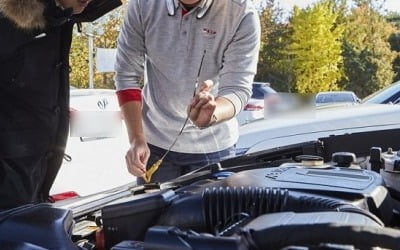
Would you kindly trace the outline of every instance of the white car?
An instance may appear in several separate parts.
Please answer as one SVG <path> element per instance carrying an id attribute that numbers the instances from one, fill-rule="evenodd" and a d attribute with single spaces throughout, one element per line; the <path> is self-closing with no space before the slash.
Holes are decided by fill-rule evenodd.
<path id="1" fill-rule="evenodd" d="M 114 90 L 110 89 L 71 89 L 70 94 L 70 114 L 71 118 L 70 129 L 70 134 L 65 151 L 66 155 L 55 181 L 50 191 L 50 195 L 58 195 L 58 197 L 66 197 L 61 194 L 85 196 L 104 190 L 136 181 L 135 177 L 127 172 L 125 160 L 125 154 L 129 146 L 129 142 L 124 124 L 121 118 L 117 97 Z"/>
<path id="2" fill-rule="evenodd" d="M 341 105 L 335 106 L 317 108 L 294 112 L 286 112 L 280 115 L 276 115 L 270 118 L 251 122 L 240 127 L 239 135 L 239 139 L 236 145 L 236 151 L 237 155 L 256 152 L 286 145 L 309 141 L 332 135 L 340 135 L 348 133 L 362 132 L 377 129 L 391 129 L 400 127 L 400 105 L 391 105 L 365 104 L 363 105 L 345 106 Z"/>
<path id="3" fill-rule="evenodd" d="M 316 106 L 331 104 L 340 103 L 344 103 L 353 105 L 354 104 L 359 104 L 361 101 L 353 91 L 328 91 L 324 92 L 320 92 L 316 94 L 315 98 L 315 102 Z"/>
<path id="4" fill-rule="evenodd" d="M 72 109 L 89 111 L 102 110 L 111 110 L 118 111 L 119 107 L 117 97 L 114 89 L 89 89 L 71 88 L 70 93 L 70 108 Z"/>

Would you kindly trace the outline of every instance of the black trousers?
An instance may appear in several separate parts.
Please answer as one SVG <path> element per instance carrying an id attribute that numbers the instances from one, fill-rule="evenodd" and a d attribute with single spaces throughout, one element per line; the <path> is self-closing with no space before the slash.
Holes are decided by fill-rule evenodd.
<path id="1" fill-rule="evenodd" d="M 209 153 L 200 153 L 196 154 L 190 153 L 182 153 L 178 152 L 170 151 L 165 158 L 159 168 L 152 177 L 151 182 L 162 182 L 167 181 L 173 179 L 210 164 L 216 163 L 222 160 L 235 156 L 235 147 L 233 146 L 226 149 L 220 151 Z M 153 145 L 149 144 L 149 146 L 151 153 L 149 160 L 148 159 L 147 169 L 158 160 L 165 154 L 166 150 Z M 145 182 L 143 178 L 137 178 L 137 184 L 144 184 Z"/>

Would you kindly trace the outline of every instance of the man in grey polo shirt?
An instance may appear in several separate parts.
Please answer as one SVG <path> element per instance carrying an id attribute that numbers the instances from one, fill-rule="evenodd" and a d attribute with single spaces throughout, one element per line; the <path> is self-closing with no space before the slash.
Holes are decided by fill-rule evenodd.
<path id="1" fill-rule="evenodd" d="M 124 22 L 118 40 L 117 58 L 115 66 L 116 74 L 115 78 L 117 93 L 127 128 L 131 146 L 126 155 L 127 166 L 130 173 L 138 177 L 146 177 L 146 171 L 153 163 L 163 159 L 159 169 L 150 179 L 154 182 L 165 181 L 206 165 L 217 162 L 224 158 L 234 155 L 234 146 L 238 138 L 238 125 L 235 117 L 244 107 L 251 95 L 251 87 L 256 70 L 260 40 L 260 26 L 258 14 L 250 0 L 130 0 Z M 141 82 L 146 64 L 147 80 L 142 87 Z M 138 183 L 143 183 L 143 178 L 138 178 Z"/>

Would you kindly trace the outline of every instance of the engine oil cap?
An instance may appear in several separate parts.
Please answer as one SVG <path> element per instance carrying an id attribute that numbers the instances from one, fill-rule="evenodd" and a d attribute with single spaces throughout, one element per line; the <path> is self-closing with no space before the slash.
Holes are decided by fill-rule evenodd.
<path id="1" fill-rule="evenodd" d="M 303 166 L 307 166 L 308 167 L 312 166 L 313 167 L 319 167 L 324 165 L 323 157 L 319 156 L 311 155 L 299 155 L 295 157 L 295 161 L 300 162 L 301 162 Z"/>
<path id="2" fill-rule="evenodd" d="M 332 154 L 332 161 L 339 167 L 349 167 L 356 161 L 356 157 L 354 153 L 346 152 L 336 152 Z"/>

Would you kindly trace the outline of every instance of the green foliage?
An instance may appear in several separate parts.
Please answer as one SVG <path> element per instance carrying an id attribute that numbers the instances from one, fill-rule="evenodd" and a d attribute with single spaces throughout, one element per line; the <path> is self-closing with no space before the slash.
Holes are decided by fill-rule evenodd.
<path id="1" fill-rule="evenodd" d="M 348 18 L 346 26 L 344 47 L 345 69 L 346 75 L 348 79 L 347 89 L 356 92 L 358 96 L 363 97 L 379 89 L 388 85 L 393 82 L 394 74 L 392 64 L 396 56 L 396 52 L 392 51 L 389 41 L 389 37 L 394 33 L 394 26 L 389 23 L 376 11 L 367 3 L 360 5 L 352 10 Z"/>
<path id="2" fill-rule="evenodd" d="M 300 93 L 314 93 L 322 91 L 337 90 L 340 88 L 337 84 L 338 80 L 342 78 L 342 72 L 341 67 L 343 62 L 341 45 L 344 29 L 343 25 L 337 23 L 338 13 L 334 11 L 333 6 L 330 1 L 321 1 L 312 6 L 302 10 L 295 8 L 291 21 L 292 29 L 291 42 L 287 47 L 286 53 L 291 62 L 293 72 L 295 76 L 294 83 L 295 89 Z"/>
<path id="3" fill-rule="evenodd" d="M 274 1 L 270 0 L 265 4 L 264 8 L 260 14 L 261 30 L 262 30 L 261 45 L 257 74 L 255 78 L 256 81 L 263 81 L 270 82 L 276 90 L 287 92 L 292 90 L 290 85 L 292 76 L 290 69 L 287 64 L 287 58 L 283 51 L 290 41 L 289 36 L 290 29 L 289 29 L 287 24 L 280 23 L 279 20 L 282 19 L 282 10 L 276 7 Z"/>
<path id="4" fill-rule="evenodd" d="M 88 88 L 88 59 L 89 55 L 87 38 L 84 35 L 76 34 L 73 38 L 70 55 L 70 82 L 72 86 L 80 88 Z"/>
<path id="5" fill-rule="evenodd" d="M 391 49 L 397 53 L 397 55 L 393 63 L 393 69 L 395 73 L 395 76 L 394 81 L 396 81 L 400 80 L 400 12 L 398 13 L 389 13 L 385 16 L 386 20 L 394 25 L 396 29 L 396 31 L 390 35 L 389 40 L 390 46 L 391 44 Z"/>
<path id="6" fill-rule="evenodd" d="M 395 76 L 393 81 L 397 81 L 400 80 L 400 30 L 398 33 L 392 34 L 389 40 L 393 51 L 394 51 L 398 54 L 393 62 L 393 69 L 395 73 Z"/>

